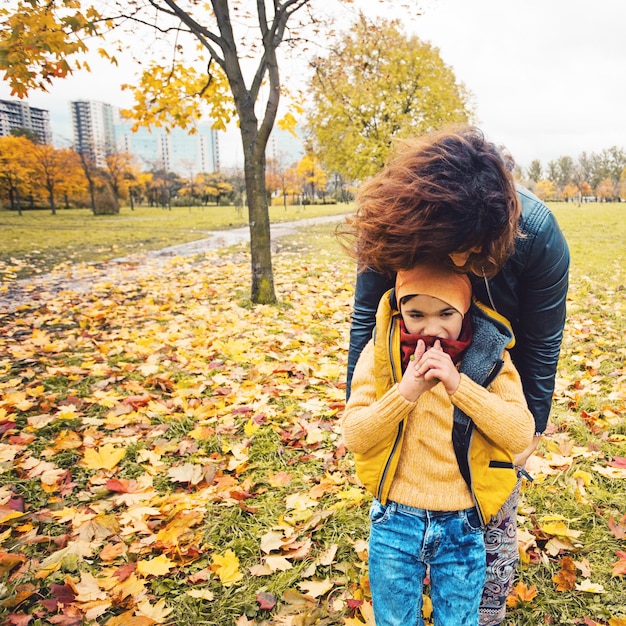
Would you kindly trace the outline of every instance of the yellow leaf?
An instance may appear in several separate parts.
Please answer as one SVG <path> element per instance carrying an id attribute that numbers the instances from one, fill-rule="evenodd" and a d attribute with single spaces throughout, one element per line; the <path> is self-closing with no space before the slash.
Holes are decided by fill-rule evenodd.
<path id="1" fill-rule="evenodd" d="M 596 464 L 591 468 L 598 473 L 604 476 L 615 479 L 622 479 L 626 478 L 626 468 L 609 467 L 605 467 Z"/>
<path id="2" fill-rule="evenodd" d="M 309 596 L 315 598 L 322 596 L 333 588 L 333 583 L 328 579 L 323 580 L 313 581 L 306 581 L 302 582 L 297 586 Z"/>
<path id="3" fill-rule="evenodd" d="M 60 410 L 55 416 L 57 419 L 66 420 L 71 420 L 77 418 L 77 408 L 73 405 L 66 405 L 68 406 L 63 406 Z"/>
<path id="4" fill-rule="evenodd" d="M 126 451 L 124 447 L 116 448 L 113 444 L 109 443 L 102 446 L 97 450 L 90 448 L 86 450 L 83 458 L 82 465 L 88 469 L 97 470 L 102 469 L 111 470 L 116 467 L 119 462 L 124 458 Z"/>
<path id="5" fill-rule="evenodd" d="M 167 574 L 176 564 L 165 555 L 161 555 L 149 560 L 142 560 L 137 562 L 137 570 L 141 575 L 146 576 L 152 575 L 153 576 L 161 576 Z"/>
<path id="6" fill-rule="evenodd" d="M 272 531 L 270 531 L 261 537 L 261 548 L 263 552 L 267 554 L 273 551 L 280 550 L 284 545 L 284 533 L 279 533 Z"/>
<path id="7" fill-rule="evenodd" d="M 250 437 L 258 431 L 261 425 L 251 419 L 247 421 L 244 427 L 244 434 L 248 437 Z"/>
<path id="8" fill-rule="evenodd" d="M 579 480 L 587 487 L 591 484 L 592 480 L 592 475 L 588 472 L 582 470 L 578 470 L 574 472 L 573 477 L 574 479 Z"/>
<path id="9" fill-rule="evenodd" d="M 128 597 L 135 598 L 144 592 L 145 588 L 145 582 L 139 578 L 133 573 L 130 577 L 116 585 L 110 592 L 112 596 L 114 596 L 120 600 L 122 600 Z"/>
<path id="10" fill-rule="evenodd" d="M 265 559 L 265 564 L 272 572 L 276 572 L 277 570 L 284 571 L 291 569 L 293 567 L 290 561 L 288 561 L 285 557 L 281 556 L 267 556 Z"/>
<path id="11" fill-rule="evenodd" d="M 359 609 L 362 616 L 365 620 L 367 626 L 375 626 L 375 622 L 373 608 L 372 604 L 369 602 L 363 602 Z"/>
<path id="12" fill-rule="evenodd" d="M 144 616 L 154 620 L 154 622 L 158 624 L 163 623 L 164 619 L 174 610 L 171 608 L 166 608 L 164 599 L 159 600 L 155 605 L 151 605 L 149 601 L 146 599 L 137 604 L 136 615 L 139 616 Z"/>
<path id="13" fill-rule="evenodd" d="M 307 494 L 301 493 L 296 493 L 289 495 L 286 499 L 286 505 L 287 509 L 300 511 L 308 509 L 313 508 L 317 505 L 317 502 L 309 497 Z"/>
<path id="14" fill-rule="evenodd" d="M 243 577 L 243 575 L 239 570 L 239 560 L 233 551 L 229 549 L 222 555 L 217 554 L 213 555 L 211 569 L 215 571 L 224 586 L 229 586 L 240 581 Z"/>
<path id="15" fill-rule="evenodd" d="M 564 538 L 578 538 L 582 534 L 581 531 L 577 531 L 570 529 L 563 521 L 555 521 L 553 522 L 540 523 L 541 530 L 548 534 Z"/>
<path id="16" fill-rule="evenodd" d="M 432 602 L 429 596 L 423 594 L 422 616 L 425 620 L 429 620 L 432 615 L 433 607 Z"/>
<path id="17" fill-rule="evenodd" d="M 186 463 L 182 465 L 171 467 L 168 471 L 168 475 L 172 482 L 186 482 L 196 486 L 204 477 L 203 469 L 201 465 L 189 463 Z"/>

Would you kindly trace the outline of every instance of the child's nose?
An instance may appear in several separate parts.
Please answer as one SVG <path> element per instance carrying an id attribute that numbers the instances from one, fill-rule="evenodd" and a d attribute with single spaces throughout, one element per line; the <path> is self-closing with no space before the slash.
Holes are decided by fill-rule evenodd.
<path id="1" fill-rule="evenodd" d="M 438 321 L 434 320 L 427 320 L 425 326 L 423 334 L 430 336 L 438 336 L 441 330 L 441 327 Z"/>

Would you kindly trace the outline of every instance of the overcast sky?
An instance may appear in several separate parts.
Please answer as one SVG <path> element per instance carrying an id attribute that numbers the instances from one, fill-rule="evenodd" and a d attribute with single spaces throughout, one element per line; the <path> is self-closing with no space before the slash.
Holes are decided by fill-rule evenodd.
<path id="1" fill-rule="evenodd" d="M 626 0 L 444 0 L 422 0 L 423 14 L 413 19 L 402 13 L 407 30 L 438 47 L 443 60 L 454 69 L 456 76 L 473 93 L 478 124 L 494 142 L 505 144 L 519 163 L 525 167 L 536 157 L 544 164 L 562 154 L 577 158 L 582 151 L 595 152 L 615 145 L 626 148 Z M 57 84 L 48 94 L 32 93 L 28 101 L 33 106 L 50 109 L 54 139 L 72 141 L 68 101 L 81 98 L 98 100 L 125 107 L 131 104 L 130 94 L 119 91 L 118 84 L 133 81 L 134 67 L 112 68 L 95 58 L 92 75 L 82 73 Z M 221 141 L 221 158 L 226 165 L 240 153 L 234 136 L 227 142 Z M 370 14 L 381 14 L 377 0 L 357 0 L 354 5 L 367 6 Z M 0 98 L 11 99 L 7 82 L 1 81 Z M 341 19 L 347 23 L 354 14 L 347 10 Z"/>

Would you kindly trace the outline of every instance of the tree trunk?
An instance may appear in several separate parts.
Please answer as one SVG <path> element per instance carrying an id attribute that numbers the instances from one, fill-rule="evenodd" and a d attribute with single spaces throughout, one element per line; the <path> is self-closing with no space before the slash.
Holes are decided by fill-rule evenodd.
<path id="1" fill-rule="evenodd" d="M 276 304 L 271 254 L 271 238 L 269 214 L 265 178 L 265 156 L 264 149 L 259 149 L 258 142 L 258 136 L 254 133 L 255 139 L 244 142 L 244 164 L 250 235 L 251 267 L 251 302 L 258 304 Z M 242 130 L 242 138 L 250 136 Z"/>
<path id="2" fill-rule="evenodd" d="M 54 193 L 52 189 L 49 189 L 49 200 L 51 208 L 51 213 L 52 215 L 56 215 L 56 207 L 55 202 Z"/>
<path id="3" fill-rule="evenodd" d="M 88 181 L 89 191 L 90 193 L 91 207 L 93 215 L 97 215 L 97 210 L 95 198 L 95 184 L 93 180 L 89 176 Z"/>

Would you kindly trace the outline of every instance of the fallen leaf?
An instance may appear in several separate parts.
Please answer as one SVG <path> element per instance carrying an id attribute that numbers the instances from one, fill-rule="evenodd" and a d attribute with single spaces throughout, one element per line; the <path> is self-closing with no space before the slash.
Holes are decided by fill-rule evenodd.
<path id="1" fill-rule="evenodd" d="M 308 597 L 317 598 L 323 595 L 329 591 L 333 588 L 333 583 L 328 579 L 323 580 L 312 581 L 304 581 L 298 584 L 298 587 L 305 592 Z"/>
<path id="2" fill-rule="evenodd" d="M 243 579 L 243 575 L 239 570 L 239 560 L 233 551 L 229 549 L 223 555 L 217 554 L 213 554 L 211 568 L 217 575 L 224 586 L 229 586 L 234 584 Z"/>
<path id="3" fill-rule="evenodd" d="M 145 577 L 148 576 L 162 576 L 168 573 L 172 568 L 176 566 L 174 562 L 169 559 L 166 555 L 161 555 L 149 560 L 141 560 L 137 562 L 136 567 L 137 571 Z"/>
<path id="4" fill-rule="evenodd" d="M 581 583 L 575 585 L 576 590 L 585 592 L 589 593 L 600 594 L 605 593 L 605 589 L 601 584 L 593 583 L 588 579 L 584 579 Z"/>
<path id="5" fill-rule="evenodd" d="M 126 449 L 122 447 L 116 447 L 111 443 L 102 445 L 99 449 L 90 448 L 86 449 L 81 463 L 86 469 L 98 470 L 102 469 L 113 470 L 124 457 L 126 453 Z"/>
<path id="6" fill-rule="evenodd" d="M 270 611 L 276 606 L 277 600 L 276 596 L 272 593 L 266 592 L 259 592 L 256 596 L 256 600 L 261 610 L 265 610 Z"/>

